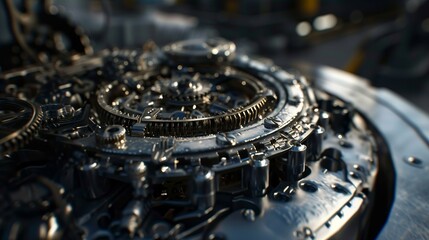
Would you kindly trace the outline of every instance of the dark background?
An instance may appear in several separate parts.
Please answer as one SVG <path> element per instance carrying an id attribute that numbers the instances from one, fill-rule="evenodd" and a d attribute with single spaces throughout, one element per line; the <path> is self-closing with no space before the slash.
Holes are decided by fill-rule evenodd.
<path id="1" fill-rule="evenodd" d="M 203 38 L 220 36 L 235 41 L 239 51 L 253 56 L 272 59 L 278 65 L 285 67 L 292 63 L 303 62 L 319 65 L 326 65 L 345 70 L 369 79 L 374 86 L 390 88 L 428 113 L 429 105 L 429 2 L 424 0 L 276 0 L 138 0 L 121 1 L 117 0 L 76 0 L 72 1 L 56 0 L 53 5 L 62 14 L 84 29 L 96 51 L 108 47 L 134 48 L 143 46 L 145 42 L 152 41 L 161 46 L 173 41 L 192 38 Z M 0 40 L 4 50 L 14 40 L 9 30 L 4 6 L 0 4 L 0 27 L 1 31 Z M 2 49 L 2 58 L 8 57 Z"/>

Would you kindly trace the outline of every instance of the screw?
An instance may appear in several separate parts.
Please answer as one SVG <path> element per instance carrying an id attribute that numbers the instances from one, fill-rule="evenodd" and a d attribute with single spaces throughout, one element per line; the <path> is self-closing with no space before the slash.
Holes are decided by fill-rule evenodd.
<path id="1" fill-rule="evenodd" d="M 424 162 L 420 159 L 414 156 L 410 156 L 404 159 L 404 161 L 408 164 L 415 167 L 421 167 L 421 166 L 423 163 Z"/>
<path id="2" fill-rule="evenodd" d="M 288 101 L 288 103 L 290 103 L 292 105 L 297 105 L 304 101 L 303 98 L 302 98 L 299 96 L 295 96 L 291 97 Z"/>
<path id="3" fill-rule="evenodd" d="M 265 128 L 269 129 L 273 129 L 278 127 L 282 124 L 282 120 L 277 117 L 269 117 L 264 120 L 264 124 Z"/>
<path id="4" fill-rule="evenodd" d="M 216 137 L 216 142 L 220 145 L 232 145 L 232 146 L 236 144 L 236 137 L 231 133 L 218 133 Z"/>
<path id="5" fill-rule="evenodd" d="M 296 192 L 294 188 L 290 186 L 286 186 L 283 190 L 277 191 L 273 193 L 273 196 L 275 200 L 288 201 L 292 199 L 293 195 L 295 195 Z"/>
<path id="6" fill-rule="evenodd" d="M 309 227 L 305 227 L 303 228 L 304 236 L 307 238 L 314 238 L 314 235 L 312 231 Z"/>
<path id="7" fill-rule="evenodd" d="M 264 159 L 265 155 L 265 153 L 261 152 L 257 152 L 253 155 L 252 156 L 253 160 L 257 160 L 260 161 Z"/>
<path id="8" fill-rule="evenodd" d="M 303 181 L 299 183 L 299 187 L 303 190 L 307 192 L 308 192 L 312 193 L 317 191 L 318 190 L 318 186 L 315 182 L 311 181 Z"/>
<path id="9" fill-rule="evenodd" d="M 243 210 L 242 214 L 245 219 L 249 221 L 253 221 L 251 222 L 255 221 L 256 217 L 255 219 L 255 214 L 254 210 L 250 209 L 246 209 L 244 210 Z"/>
<path id="10" fill-rule="evenodd" d="M 347 195 L 350 194 L 351 194 L 349 190 L 344 186 L 336 183 L 333 184 L 332 183 L 330 187 L 336 192 Z"/>

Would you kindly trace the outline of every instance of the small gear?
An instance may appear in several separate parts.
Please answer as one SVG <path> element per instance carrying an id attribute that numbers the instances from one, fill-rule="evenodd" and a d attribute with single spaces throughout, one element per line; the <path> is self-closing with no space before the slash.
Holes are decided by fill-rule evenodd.
<path id="1" fill-rule="evenodd" d="M 102 145 L 115 145 L 120 146 L 121 144 L 122 146 L 125 141 L 126 130 L 123 126 L 119 125 L 110 125 L 96 135 L 97 137 L 97 143 L 101 144 Z"/>
<path id="2" fill-rule="evenodd" d="M 28 143 L 37 132 L 41 122 L 42 116 L 42 112 L 39 106 L 36 105 L 27 101 L 13 98 L 0 98 L 0 153 L 3 155 L 13 152 Z"/>

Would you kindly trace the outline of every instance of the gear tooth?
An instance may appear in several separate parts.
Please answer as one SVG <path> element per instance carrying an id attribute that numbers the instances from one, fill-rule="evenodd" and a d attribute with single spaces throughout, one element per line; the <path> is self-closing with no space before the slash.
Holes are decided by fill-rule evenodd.
<path id="1" fill-rule="evenodd" d="M 240 105 L 241 103 L 239 98 L 237 102 L 238 106 L 214 113 L 209 116 L 193 116 L 186 118 L 172 118 L 165 121 L 147 122 L 146 132 L 145 136 L 163 136 L 167 135 L 180 136 L 192 136 L 204 134 L 210 134 L 222 131 L 230 131 L 258 120 L 260 116 L 268 112 L 269 106 L 272 101 L 268 101 L 266 97 L 262 94 L 263 90 L 257 89 L 256 84 L 248 84 L 248 86 L 253 86 L 256 94 L 251 96 L 249 102 L 244 106 Z M 110 99 L 111 95 L 105 95 L 114 92 L 118 82 L 116 82 L 104 87 L 109 89 L 109 91 L 103 91 L 103 87 L 98 93 L 97 104 L 96 108 L 102 123 L 108 125 L 119 124 L 128 129 L 136 122 L 146 122 L 140 116 L 111 106 L 106 99 Z M 190 93 L 183 91 L 186 94 L 176 94 L 177 91 L 164 91 L 167 87 L 156 92 L 163 95 L 162 101 L 175 106 L 180 106 L 191 105 L 200 100 L 207 99 L 214 101 L 224 101 L 221 95 L 211 94 L 212 86 L 208 87 L 205 85 L 201 88 Z M 213 120 L 207 120 L 205 119 L 212 116 Z"/>
<path id="2" fill-rule="evenodd" d="M 36 134 L 41 122 L 42 115 L 40 107 L 31 103 L 27 101 L 18 99 L 10 98 L 0 98 L 0 108 L 8 108 L 8 106 L 12 105 L 16 108 L 17 105 L 23 109 L 31 110 L 32 113 L 28 120 L 23 127 L 19 127 L 13 134 L 16 135 L 2 144 L 1 153 L 6 154 L 17 150 L 27 144 L 32 139 L 34 134 Z M 7 139 L 12 135 L 9 135 L 4 138 Z"/>
<path id="3" fill-rule="evenodd" d="M 103 131 L 97 134 L 96 137 L 97 142 L 103 145 L 114 144 L 119 144 L 125 140 L 126 131 L 124 127 L 120 125 L 112 125 L 107 127 L 103 130 Z"/>
<path id="4" fill-rule="evenodd" d="M 18 137 L 22 139 L 23 138 L 29 137 L 29 135 L 30 135 L 32 131 L 31 131 L 27 130 L 29 131 L 24 131 L 21 136 Z"/>
<path id="5" fill-rule="evenodd" d="M 18 143 L 17 138 L 13 138 L 15 139 L 10 140 L 11 144 L 12 147 L 17 145 Z"/>

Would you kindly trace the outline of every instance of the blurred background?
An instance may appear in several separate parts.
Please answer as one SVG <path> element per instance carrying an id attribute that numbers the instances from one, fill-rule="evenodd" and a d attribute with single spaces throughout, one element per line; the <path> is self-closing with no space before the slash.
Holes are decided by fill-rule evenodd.
<path id="1" fill-rule="evenodd" d="M 111 47 L 130 48 L 141 47 L 149 41 L 154 41 L 159 47 L 174 41 L 194 38 L 223 37 L 236 42 L 239 52 L 266 59 L 271 59 L 278 65 L 286 67 L 299 62 L 335 67 L 369 79 L 374 86 L 388 88 L 398 93 L 425 111 L 429 114 L 429 0 L 423 0 L 232 0 L 73 0 L 75 1 L 57 0 L 51 2 L 48 11 L 72 20 L 66 24 L 73 26 L 80 26 L 88 36 L 95 51 Z M 0 8 L 0 47 L 2 56 L 0 62 L 1 72 L 23 64 L 9 57 L 14 55 L 16 40 L 11 33 L 5 3 Z M 49 25 L 56 23 L 55 32 L 66 28 L 53 19 L 44 21 L 48 28 L 37 32 L 49 31 Z M 46 40 L 31 47 L 35 48 L 46 48 Z M 36 5 L 34 12 L 41 11 Z M 37 43 L 37 37 L 32 38 Z M 14 1 L 19 5 L 20 1 Z"/>

